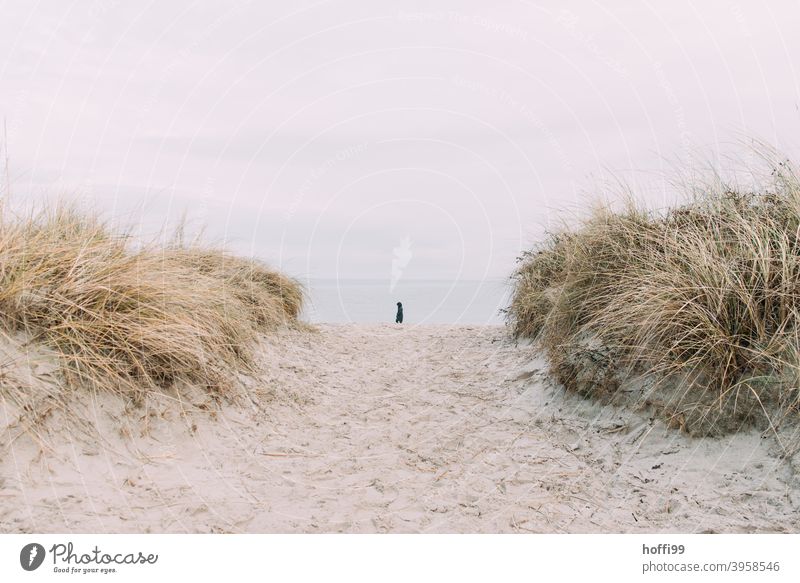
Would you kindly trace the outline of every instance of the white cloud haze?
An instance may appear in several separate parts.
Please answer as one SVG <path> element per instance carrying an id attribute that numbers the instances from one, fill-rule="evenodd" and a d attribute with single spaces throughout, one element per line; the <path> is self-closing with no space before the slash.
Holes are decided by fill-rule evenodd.
<path id="1" fill-rule="evenodd" d="M 520 250 L 527 248 L 557 207 L 573 207 L 595 178 L 611 170 L 643 184 L 698 149 L 713 156 L 740 136 L 756 136 L 794 154 L 800 127 L 798 66 L 800 10 L 798 2 L 476 2 L 387 2 L 338 0 L 311 2 L 3 2 L 0 24 L 0 115 L 7 120 L 13 202 L 42 196 L 79 195 L 109 213 L 152 228 L 187 213 L 215 239 L 259 256 L 298 276 L 390 278 L 394 249 L 406 238 L 413 242 L 413 256 L 403 270 L 404 278 L 475 278 L 508 275 Z"/>

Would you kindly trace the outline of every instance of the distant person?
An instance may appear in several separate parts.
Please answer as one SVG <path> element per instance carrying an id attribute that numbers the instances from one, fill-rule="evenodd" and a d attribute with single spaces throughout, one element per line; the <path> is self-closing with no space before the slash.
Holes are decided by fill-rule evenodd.
<path id="1" fill-rule="evenodd" d="M 403 321 L 403 307 L 401 302 L 397 302 L 397 306 L 396 323 L 402 323 Z"/>

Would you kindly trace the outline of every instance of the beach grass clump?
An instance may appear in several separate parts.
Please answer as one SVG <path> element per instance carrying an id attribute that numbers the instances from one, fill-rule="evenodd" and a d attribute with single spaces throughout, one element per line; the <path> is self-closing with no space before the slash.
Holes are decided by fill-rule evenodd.
<path id="1" fill-rule="evenodd" d="M 718 181 L 693 187 L 689 203 L 657 213 L 628 202 L 621 211 L 600 205 L 576 225 L 548 235 L 540 245 L 522 256 L 514 278 L 514 293 L 508 316 L 516 336 L 536 338 L 546 352 L 553 375 L 566 387 L 591 397 L 621 398 L 635 377 L 648 388 L 639 395 L 640 403 L 660 410 L 672 424 L 695 434 L 718 434 L 753 425 L 775 427 L 787 418 L 800 419 L 800 180 L 792 165 L 784 161 L 773 171 L 767 185 L 754 190 L 730 187 Z"/>
<path id="2" fill-rule="evenodd" d="M 52 349 L 57 354 L 66 387 L 75 388 L 91 385 L 120 394 L 138 402 L 149 392 L 173 388 L 180 383 L 188 383 L 218 396 L 232 393 L 238 373 L 254 370 L 252 348 L 258 334 L 297 320 L 304 299 L 300 284 L 255 260 L 236 257 L 219 250 L 196 246 L 135 243 L 129 235 L 114 231 L 98 217 L 79 212 L 75 207 L 63 206 L 17 218 L 5 214 L 0 219 L 0 323 L 10 335 L 19 333 Z"/>
<path id="3" fill-rule="evenodd" d="M 191 266 L 200 273 L 223 283 L 247 309 L 253 322 L 261 327 L 269 327 L 285 323 L 287 319 L 296 320 L 302 310 L 304 299 L 302 287 L 294 280 L 277 271 L 270 269 L 258 260 L 234 256 L 224 251 L 195 246 L 173 249 L 174 255 L 187 265 Z"/>

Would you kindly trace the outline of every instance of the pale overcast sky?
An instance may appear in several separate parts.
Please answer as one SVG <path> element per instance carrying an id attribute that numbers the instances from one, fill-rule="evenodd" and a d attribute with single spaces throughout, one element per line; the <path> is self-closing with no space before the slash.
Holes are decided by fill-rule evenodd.
<path id="1" fill-rule="evenodd" d="M 800 3 L 787 1 L 561 2 L 404 1 L 228 2 L 0 2 L 0 115 L 6 118 L 14 203 L 51 196 L 77 196 L 110 214 L 151 228 L 187 213 L 212 239 L 263 258 L 297 276 L 388 278 L 399 249 L 407 278 L 475 278 L 508 275 L 520 250 L 528 247 L 557 207 L 574 207 L 584 191 L 611 170 L 656 196 L 643 184 L 698 151 L 714 156 L 742 136 L 756 136 L 794 155 L 800 134 Z"/>

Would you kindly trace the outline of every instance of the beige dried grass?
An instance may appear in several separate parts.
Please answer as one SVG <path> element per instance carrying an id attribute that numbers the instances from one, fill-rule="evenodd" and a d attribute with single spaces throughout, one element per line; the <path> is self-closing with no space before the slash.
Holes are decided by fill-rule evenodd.
<path id="1" fill-rule="evenodd" d="M 702 434 L 715 434 L 754 424 L 774 427 L 779 421 L 800 416 L 800 245 L 800 178 L 790 163 L 784 160 L 773 169 L 768 184 L 755 191 L 732 187 L 718 180 L 693 185 L 691 202 L 665 212 L 648 211 L 630 201 L 621 212 L 599 205 L 579 225 L 551 234 L 541 245 L 521 257 L 508 318 L 516 335 L 538 339 L 548 355 L 553 373 L 565 386 L 592 397 L 612 397 L 632 374 L 650 378 L 655 385 L 646 398 L 679 427 Z"/>
<path id="2" fill-rule="evenodd" d="M 187 382 L 219 397 L 234 392 L 238 373 L 253 371 L 252 347 L 257 335 L 279 325 L 296 322 L 303 303 L 303 291 L 298 283 L 254 260 L 244 259 L 198 245 L 134 245 L 129 235 L 115 232 L 98 218 L 78 211 L 75 207 L 60 205 L 53 210 L 34 213 L 24 217 L 12 217 L 6 211 L 0 219 L 0 321 L 8 333 L 24 335 L 56 351 L 67 389 L 89 386 L 117 393 L 138 402 L 149 392 L 173 388 Z"/>

